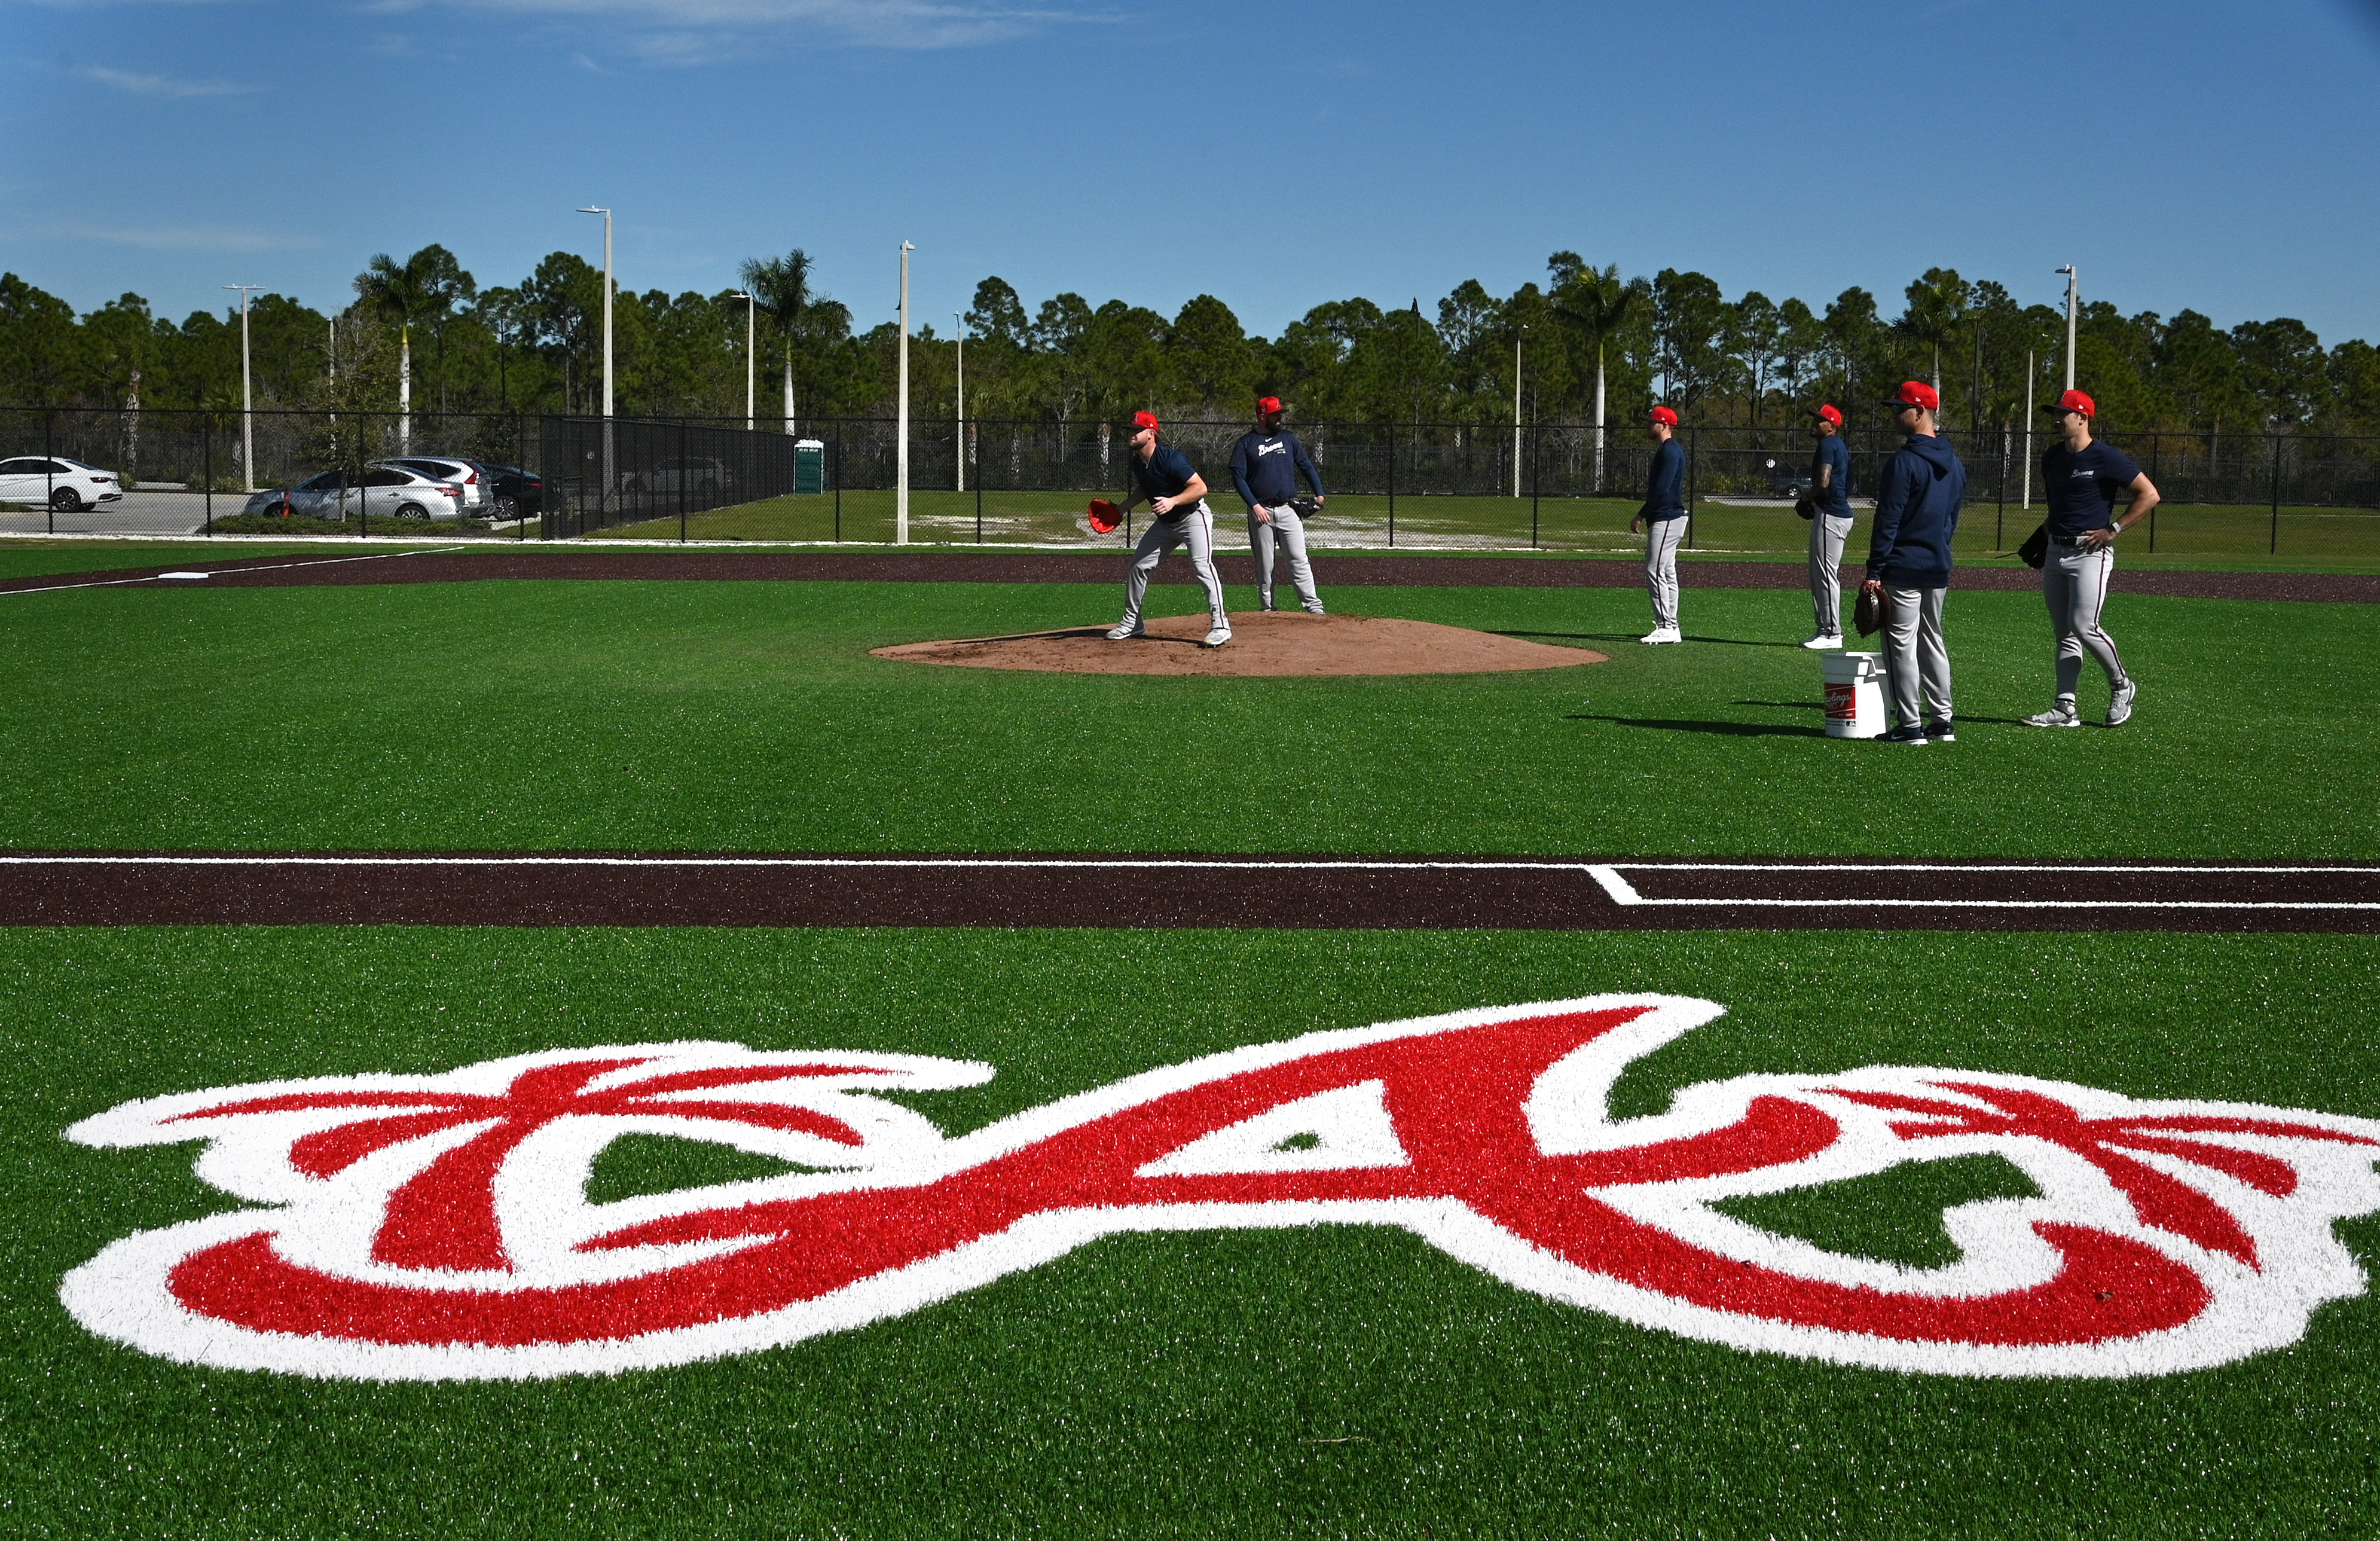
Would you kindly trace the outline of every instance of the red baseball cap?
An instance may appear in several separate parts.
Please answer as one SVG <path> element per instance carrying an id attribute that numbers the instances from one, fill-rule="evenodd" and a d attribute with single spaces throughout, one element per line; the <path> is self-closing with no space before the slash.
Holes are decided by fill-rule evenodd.
<path id="1" fill-rule="evenodd" d="M 1840 427 L 1843 420 L 1841 412 L 1830 404 L 1826 404 L 1814 408 L 1812 416 Z"/>
<path id="2" fill-rule="evenodd" d="M 2054 402 L 2044 406 L 2043 410 L 2054 412 L 2073 411 L 2087 419 L 2095 417 L 2095 404 L 2093 397 L 2081 390 L 2067 390 Z"/>
<path id="3" fill-rule="evenodd" d="M 1649 417 L 1651 421 L 1675 427 L 1679 420 L 1677 413 L 1668 406 L 1656 406 L 1650 408 Z"/>
<path id="4" fill-rule="evenodd" d="M 1146 411 L 1137 411 L 1133 416 L 1129 425 L 1129 431 L 1135 432 L 1144 430 L 1159 431 L 1160 427 L 1160 421 L 1152 413 Z"/>
<path id="5" fill-rule="evenodd" d="M 1896 396 L 1884 404 L 1897 411 L 1915 407 L 1929 411 L 1937 410 L 1939 404 L 1938 393 L 1932 387 L 1921 381 L 1909 381 L 1902 383 Z"/>
<path id="6" fill-rule="evenodd" d="M 1259 416 L 1280 415 L 1284 410 L 1279 397 L 1268 395 L 1257 399 L 1257 411 Z"/>

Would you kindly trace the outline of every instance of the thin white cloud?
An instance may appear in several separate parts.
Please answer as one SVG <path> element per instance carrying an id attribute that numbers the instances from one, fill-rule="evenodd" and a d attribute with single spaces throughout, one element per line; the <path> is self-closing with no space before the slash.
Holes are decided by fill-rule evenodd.
<path id="1" fill-rule="evenodd" d="M 191 80 L 93 66 L 75 67 L 71 74 L 130 94 L 170 99 L 230 96 L 253 93 L 258 87 L 222 80 Z"/>
<path id="2" fill-rule="evenodd" d="M 38 234 L 51 238 L 87 241 L 163 250 L 199 250 L 232 253 L 261 252 L 319 246 L 318 238 L 287 236 L 249 228 L 220 226 L 118 226 L 61 222 L 39 228 Z"/>
<path id="3" fill-rule="evenodd" d="M 662 29 L 655 37 L 681 40 L 697 33 L 806 30 L 823 40 L 879 47 L 929 49 L 974 46 L 1019 36 L 1051 26 L 1107 20 L 1104 16 L 1076 10 L 943 3 L 933 0 L 462 0 L 479 8 L 524 14 L 599 18 Z M 682 61 L 693 51 L 675 40 L 650 52 Z"/>

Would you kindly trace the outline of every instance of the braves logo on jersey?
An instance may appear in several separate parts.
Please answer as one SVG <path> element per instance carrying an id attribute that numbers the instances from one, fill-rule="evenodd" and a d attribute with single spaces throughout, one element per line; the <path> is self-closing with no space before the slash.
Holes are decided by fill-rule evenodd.
<path id="1" fill-rule="evenodd" d="M 978 1086 L 993 1074 L 985 1064 L 884 1053 L 759 1053 L 725 1042 L 547 1050 L 428 1075 L 370 1074 L 259 1085 L 135 1101 L 74 1125 L 68 1137 L 103 1148 L 203 1141 L 197 1174 L 253 1206 L 116 1241 L 63 1281 L 65 1305 L 94 1333 L 181 1362 L 374 1379 L 528 1377 L 663 1365 L 781 1345 L 913 1311 L 1121 1232 L 1353 1224 L 1399 1225 L 1518 1289 L 1691 1338 L 1836 1363 L 1974 1376 L 2130 1376 L 2214 1365 L 2297 1341 L 2315 1306 L 2364 1289 L 2332 1222 L 2380 1208 L 2380 1122 L 2254 1106 L 2150 1100 L 2031 1077 L 1885 1065 L 1829 1075 L 1745 1075 L 1686 1087 L 1658 1115 L 1613 1119 L 1607 1096 L 1626 1066 L 1723 1010 L 1676 996 L 1607 996 L 1469 1012 L 1309 1036 L 1144 1073 L 948 1139 L 925 1117 L 880 1094 Z M 1960 1256 L 1944 1268 L 1912 1268 L 1836 1253 L 1731 1219 L 1720 1203 L 1985 1151 L 2015 1163 L 2039 1192 L 1956 1206 L 1944 1218 Z M 598 1204 L 587 1195 L 596 1157 L 631 1132 L 712 1140 L 793 1164 L 783 1175 Z"/>

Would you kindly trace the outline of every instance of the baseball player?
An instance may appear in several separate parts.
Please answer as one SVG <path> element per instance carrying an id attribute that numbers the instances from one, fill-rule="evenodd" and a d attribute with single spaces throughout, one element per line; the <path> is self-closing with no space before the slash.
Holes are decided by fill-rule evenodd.
<path id="1" fill-rule="evenodd" d="M 1683 449 L 1674 439 L 1677 413 L 1668 406 L 1654 406 L 1648 412 L 1647 432 L 1658 446 L 1651 456 L 1646 500 L 1630 524 L 1632 532 L 1645 532 L 1647 538 L 1645 571 L 1655 624 L 1652 631 L 1639 639 L 1644 644 L 1669 644 L 1681 642 L 1676 553 L 1686 528 Z"/>
<path id="2" fill-rule="evenodd" d="M 1816 407 L 1811 417 L 1815 443 L 1808 501 L 1813 506 L 1808 549 L 1808 571 L 1816 630 L 1802 646 L 1813 649 L 1841 649 L 1840 561 L 1854 520 L 1849 503 L 1851 455 L 1840 435 L 1842 413 L 1830 404 Z"/>
<path id="3" fill-rule="evenodd" d="M 1257 404 L 1257 427 L 1239 439 L 1232 453 L 1231 470 L 1234 487 L 1246 504 L 1250 541 L 1255 554 L 1261 610 L 1274 611 L 1275 540 L 1286 552 L 1290 579 L 1304 611 L 1318 615 L 1325 613 L 1313 577 L 1302 519 L 1293 504 L 1297 475 L 1303 474 L 1313 491 L 1315 504 L 1319 507 L 1326 499 L 1318 467 L 1295 433 L 1281 428 L 1282 406 L 1277 397 L 1264 396 Z"/>
<path id="4" fill-rule="evenodd" d="M 1888 465 L 1877 491 L 1864 589 L 1887 601 L 1883 648 L 1895 724 L 1882 738 L 1887 743 L 1924 746 L 1931 739 L 1954 741 L 1950 669 L 1943 632 L 1944 601 L 1952 564 L 1951 550 L 1966 481 L 1965 469 L 1937 429 L 1937 393 L 1923 382 L 1905 382 L 1887 406 L 1908 438 Z M 1921 687 L 1931 721 L 1919 715 Z"/>
<path id="5" fill-rule="evenodd" d="M 2048 547 L 2043 568 L 2045 596 L 2056 638 L 2056 698 L 2050 710 L 2023 719 L 2029 726 L 2079 727 L 2076 691 L 2086 649 L 2105 671 L 2112 692 L 2106 723 L 2121 725 L 2132 713 L 2137 686 L 2124 668 L 2114 640 L 2101 627 L 2101 613 L 2114 566 L 2113 544 L 2123 530 L 2143 518 L 2161 501 L 2157 489 L 2126 455 L 2091 436 L 2096 403 L 2086 393 L 2070 389 L 2046 407 L 2064 441 L 2043 455 L 2043 472 L 2049 507 L 2046 523 Z M 2115 499 L 2127 491 L 2132 497 L 2128 518 L 2115 516 Z"/>
<path id="6" fill-rule="evenodd" d="M 1208 485 L 1181 452 L 1160 442 L 1160 420 L 1147 410 L 1135 413 L 1130 441 L 1135 455 L 1130 464 L 1135 488 L 1123 507 L 1125 514 L 1145 499 L 1155 516 L 1137 543 L 1127 576 L 1127 604 L 1122 622 L 1105 634 L 1108 640 L 1120 641 L 1143 637 L 1142 610 L 1149 577 L 1163 558 L 1178 545 L 1186 545 L 1193 570 L 1207 593 L 1211 625 L 1201 645 L 1217 649 L 1232 639 L 1222 590 L 1212 559 L 1213 519 L 1205 500 Z"/>

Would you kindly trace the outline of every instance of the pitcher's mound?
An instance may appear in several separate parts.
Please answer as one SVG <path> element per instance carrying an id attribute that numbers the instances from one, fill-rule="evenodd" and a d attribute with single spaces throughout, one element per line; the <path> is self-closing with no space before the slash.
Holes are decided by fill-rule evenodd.
<path id="1" fill-rule="evenodd" d="M 981 638 L 919 642 L 872 649 L 874 656 L 926 663 L 1016 670 L 1105 673 L 1254 676 L 1391 675 L 1517 671 L 1569 667 L 1609 661 L 1600 653 L 1413 620 L 1289 613 L 1233 614 L 1232 642 L 1214 649 L 1198 646 L 1209 625 L 1205 613 L 1148 620 L 1146 637 L 1111 643 L 1102 626 Z"/>

